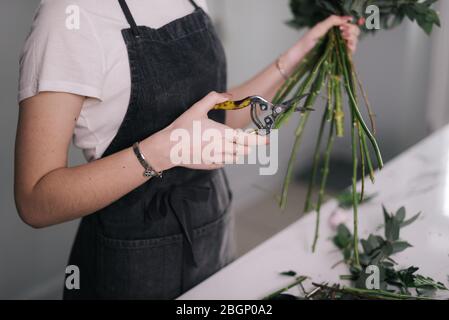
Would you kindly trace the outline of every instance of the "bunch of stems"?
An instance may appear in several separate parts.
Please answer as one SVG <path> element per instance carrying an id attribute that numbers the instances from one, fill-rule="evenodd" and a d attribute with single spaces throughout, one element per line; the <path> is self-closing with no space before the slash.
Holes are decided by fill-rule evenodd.
<path id="1" fill-rule="evenodd" d="M 309 300 L 322 299 L 335 299 L 350 298 L 374 300 L 431 300 L 431 298 L 423 296 L 416 296 L 378 289 L 369 289 L 357 288 L 345 286 L 341 286 L 337 284 L 331 286 L 325 283 L 321 284 L 311 282 L 314 288 L 308 292 L 305 292 L 303 283 L 309 278 L 305 276 L 297 276 L 294 281 L 287 286 L 278 290 L 271 294 L 263 298 L 263 300 L 269 300 L 276 299 L 280 295 L 285 293 L 294 287 L 299 286 L 305 296 L 299 296 L 296 298 Z"/>
<path id="2" fill-rule="evenodd" d="M 374 170 L 371 152 L 368 145 L 369 140 L 374 152 L 379 168 L 383 167 L 382 157 L 376 140 L 372 132 L 375 132 L 375 125 L 372 111 L 356 72 L 351 55 L 338 29 L 334 28 L 326 35 L 297 67 L 293 73 L 280 89 L 274 99 L 274 103 L 280 103 L 290 95 L 297 97 L 309 93 L 303 107 L 312 108 L 323 91 L 325 92 L 326 104 L 322 116 L 314 152 L 312 172 L 309 182 L 304 211 L 308 212 L 315 209 L 316 213 L 315 233 L 312 250 L 315 251 L 319 236 L 320 218 L 320 210 L 323 202 L 329 171 L 330 159 L 335 137 L 344 137 L 345 129 L 344 92 L 348 102 L 348 112 L 351 123 L 351 140 L 353 169 L 352 184 L 354 223 L 354 257 L 355 265 L 359 266 L 358 247 L 358 203 L 362 200 L 364 195 L 366 169 L 370 178 L 374 183 Z M 310 111 L 306 111 L 301 117 L 295 132 L 295 139 L 288 165 L 280 198 L 280 209 L 285 209 L 287 202 L 288 191 L 291 181 L 298 151 L 300 147 L 304 131 L 310 116 Z M 359 107 L 358 88 L 362 92 L 371 122 L 372 131 L 368 127 L 364 120 Z M 276 128 L 280 127 L 289 119 L 300 102 L 299 101 L 277 121 Z M 358 166 L 359 160 L 361 165 L 361 186 L 360 199 L 357 192 Z M 326 144 L 322 141 L 325 136 L 326 128 L 328 131 Z M 318 185 L 319 190 L 315 200 L 314 190 Z M 324 144 L 324 154 L 322 149 Z"/>

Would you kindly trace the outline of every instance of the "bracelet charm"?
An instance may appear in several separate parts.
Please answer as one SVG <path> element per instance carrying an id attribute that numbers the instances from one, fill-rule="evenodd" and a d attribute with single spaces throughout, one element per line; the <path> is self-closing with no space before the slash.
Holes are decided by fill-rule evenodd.
<path id="1" fill-rule="evenodd" d="M 162 173 L 164 172 L 158 172 L 152 168 L 152 167 L 146 159 L 142 152 L 140 150 L 139 144 L 137 141 L 133 146 L 133 150 L 139 162 L 142 166 L 144 169 L 143 176 L 148 178 L 159 177 L 157 178 L 162 178 Z"/>

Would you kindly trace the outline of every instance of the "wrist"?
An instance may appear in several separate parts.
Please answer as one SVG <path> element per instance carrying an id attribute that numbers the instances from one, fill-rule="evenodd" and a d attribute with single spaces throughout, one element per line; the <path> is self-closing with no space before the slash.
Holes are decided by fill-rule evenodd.
<path id="1" fill-rule="evenodd" d="M 281 56 L 284 61 L 284 65 L 285 69 L 289 72 L 292 72 L 294 69 L 312 49 L 313 49 L 314 45 L 303 39 L 302 39 L 285 53 Z"/>
<path id="2" fill-rule="evenodd" d="M 170 131 L 168 127 L 152 135 L 141 142 L 140 143 L 140 147 L 142 152 L 145 156 L 149 163 L 155 171 L 160 172 L 168 170 L 174 167 L 170 159 Z"/>

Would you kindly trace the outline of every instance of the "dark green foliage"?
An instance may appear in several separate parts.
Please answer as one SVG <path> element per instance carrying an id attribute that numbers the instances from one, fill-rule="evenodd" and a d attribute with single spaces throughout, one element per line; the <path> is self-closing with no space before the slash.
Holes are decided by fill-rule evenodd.
<path id="1" fill-rule="evenodd" d="M 304 276 L 297 277 L 292 284 L 266 297 L 266 299 L 310 300 L 381 299 L 403 300 L 416 299 L 429 299 L 439 290 L 448 291 L 443 283 L 436 281 L 429 277 L 423 276 L 417 273 L 419 268 L 412 266 L 405 268 L 397 268 L 396 262 L 392 259 L 393 255 L 412 246 L 408 243 L 400 239 L 400 229 L 412 223 L 419 217 L 419 213 L 406 221 L 406 208 L 402 207 L 395 213 L 390 213 L 383 207 L 384 221 L 384 236 L 370 234 L 367 239 L 361 239 L 360 243 L 363 249 L 360 255 L 360 265 L 354 264 L 354 248 L 353 236 L 349 229 L 343 224 L 339 225 L 336 234 L 332 239 L 334 244 L 343 254 L 343 260 L 348 267 L 350 274 L 341 276 L 341 280 L 349 280 L 353 282 L 353 287 L 346 287 L 338 284 L 330 285 L 326 283 L 312 283 L 312 289 L 306 291 L 303 284 L 308 278 Z M 370 265 L 379 267 L 379 289 L 366 289 L 366 281 L 369 273 L 365 272 Z M 290 289 L 298 285 L 303 294 L 297 296 L 285 293 Z M 289 271 L 280 274 L 296 277 L 296 272 Z"/>
<path id="2" fill-rule="evenodd" d="M 370 5 L 374 5 L 378 6 L 380 13 L 380 24 L 382 30 L 390 29 L 400 24 L 406 18 L 416 22 L 427 34 L 431 33 L 434 25 L 440 26 L 439 16 L 432 6 L 438 0 L 429 0 L 425 1 L 413 0 L 316 0 L 291 0 L 290 4 L 294 17 L 289 23 L 292 26 L 298 28 L 311 27 L 332 14 L 341 15 L 349 15 L 353 16 L 357 19 L 367 17 L 366 8 Z M 364 31 L 371 31 L 363 28 Z"/>
<path id="3" fill-rule="evenodd" d="M 282 272 L 280 274 L 284 276 L 287 276 L 292 277 L 296 276 L 296 272 L 295 271 L 291 271 L 292 270 L 288 271 Z"/>
<path id="4" fill-rule="evenodd" d="M 353 196 L 351 191 L 345 191 L 338 195 L 337 198 L 338 204 L 340 208 L 345 209 L 349 209 L 353 207 L 353 201 L 352 203 Z M 374 195 L 365 195 L 362 200 L 358 203 L 360 204 L 368 202 L 373 199 L 376 195 L 377 194 L 372 194 Z M 358 193 L 357 192 L 357 196 L 360 200 L 362 194 Z"/>
<path id="5" fill-rule="evenodd" d="M 437 289 L 446 290 L 444 285 L 428 277 L 424 277 L 416 273 L 419 269 L 412 266 L 405 269 L 396 269 L 396 263 L 391 256 L 405 250 L 411 246 L 409 243 L 400 239 L 400 229 L 414 222 L 419 217 L 420 212 L 408 220 L 406 220 L 406 211 L 403 206 L 395 213 L 389 213 L 384 206 L 383 210 L 384 220 L 384 236 L 370 234 L 368 238 L 360 240 L 362 250 L 360 254 L 360 268 L 356 267 L 353 260 L 354 250 L 352 238 L 352 234 L 344 224 L 340 225 L 337 230 L 337 234 L 333 238 L 333 242 L 341 251 L 345 262 L 349 265 L 351 274 L 350 276 L 344 276 L 343 278 L 349 278 L 354 281 L 356 288 L 365 289 L 365 280 L 367 275 L 365 271 L 368 266 L 374 265 L 379 268 L 381 278 L 380 285 L 381 289 L 385 289 L 392 290 L 393 286 L 396 291 L 402 294 L 410 294 L 410 289 L 414 288 L 417 295 L 432 295 Z"/>

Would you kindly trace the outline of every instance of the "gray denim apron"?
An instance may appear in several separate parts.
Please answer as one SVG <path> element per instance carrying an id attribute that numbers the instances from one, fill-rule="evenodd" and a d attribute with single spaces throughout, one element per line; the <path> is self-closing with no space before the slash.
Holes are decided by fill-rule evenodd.
<path id="1" fill-rule="evenodd" d="M 82 219 L 70 256 L 69 265 L 77 265 L 80 270 L 80 290 L 64 290 L 64 299 L 172 299 L 209 277 L 231 261 L 234 255 L 232 216 L 230 210 L 231 194 L 224 170 L 204 171 L 178 167 L 164 172 L 163 179 L 153 178 L 109 206 Z M 191 0 L 194 9 L 193 13 L 173 21 L 157 29 L 137 25 L 125 1 L 118 0 L 130 27 L 121 31 L 127 47 L 131 71 L 131 96 L 127 112 L 117 134 L 103 155 L 107 156 L 129 147 L 166 127 L 196 102 L 213 90 L 221 92 L 226 91 L 226 63 L 223 49 L 207 14 Z M 223 123 L 226 115 L 221 111 L 212 111 L 208 117 Z"/>

